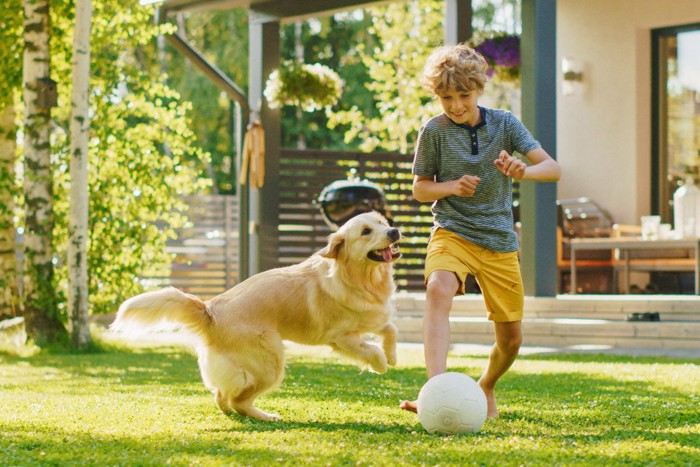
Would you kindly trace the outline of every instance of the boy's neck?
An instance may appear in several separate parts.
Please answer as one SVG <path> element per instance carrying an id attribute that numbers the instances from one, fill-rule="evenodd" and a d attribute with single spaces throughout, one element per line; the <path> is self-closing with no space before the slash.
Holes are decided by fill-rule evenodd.
<path id="1" fill-rule="evenodd" d="M 466 121 L 462 123 L 456 123 L 461 126 L 475 127 L 483 122 L 484 120 L 481 107 L 477 107 L 477 110 L 474 115 L 469 115 Z"/>

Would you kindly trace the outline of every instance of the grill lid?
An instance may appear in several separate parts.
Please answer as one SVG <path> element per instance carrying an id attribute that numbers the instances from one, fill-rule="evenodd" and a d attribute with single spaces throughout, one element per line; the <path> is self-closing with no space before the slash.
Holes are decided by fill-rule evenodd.
<path id="1" fill-rule="evenodd" d="M 337 229 L 354 216 L 366 212 L 377 211 L 387 217 L 385 206 L 386 200 L 384 192 L 378 184 L 365 180 L 351 180 L 338 180 L 326 186 L 322 191 L 317 200 L 319 204 L 324 221 L 332 229 Z"/>

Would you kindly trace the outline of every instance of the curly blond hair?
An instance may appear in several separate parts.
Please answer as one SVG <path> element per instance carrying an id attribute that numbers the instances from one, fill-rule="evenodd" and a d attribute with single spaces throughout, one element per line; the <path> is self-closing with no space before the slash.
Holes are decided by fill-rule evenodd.
<path id="1" fill-rule="evenodd" d="M 477 91 L 482 92 L 488 79 L 486 73 L 488 65 L 482 55 L 466 44 L 440 46 L 433 51 L 429 57 L 424 68 L 421 83 L 426 90 L 437 97 L 450 88 L 462 92 Z"/>

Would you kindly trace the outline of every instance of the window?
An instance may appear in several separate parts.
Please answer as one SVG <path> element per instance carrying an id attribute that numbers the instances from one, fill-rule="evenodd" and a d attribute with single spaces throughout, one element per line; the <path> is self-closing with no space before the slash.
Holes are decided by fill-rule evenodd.
<path id="1" fill-rule="evenodd" d="M 673 222 L 673 194 L 688 176 L 692 176 L 697 185 L 700 181 L 700 24 L 660 29 L 652 31 L 652 181 L 652 210 L 661 215 L 665 222 Z"/>

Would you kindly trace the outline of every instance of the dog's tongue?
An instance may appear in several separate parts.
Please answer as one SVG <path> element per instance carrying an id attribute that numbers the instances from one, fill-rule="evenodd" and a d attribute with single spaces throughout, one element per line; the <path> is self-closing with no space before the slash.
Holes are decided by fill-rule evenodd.
<path id="1" fill-rule="evenodd" d="M 386 247 L 385 249 L 381 250 L 382 256 L 385 262 L 389 262 L 392 260 L 392 256 L 391 247 Z"/>

